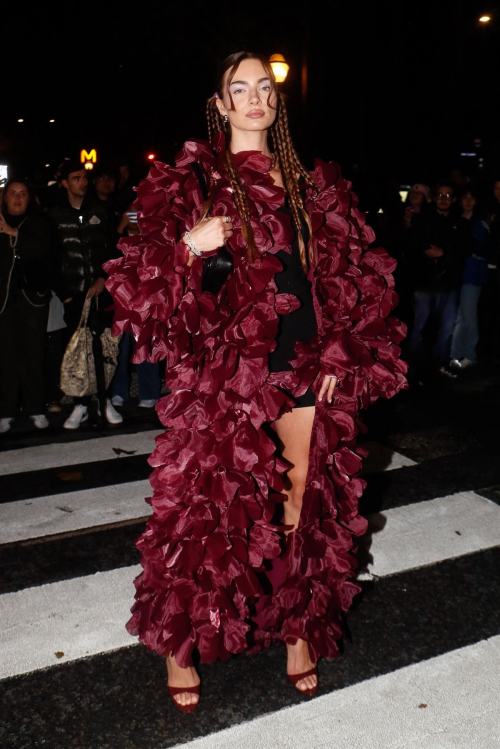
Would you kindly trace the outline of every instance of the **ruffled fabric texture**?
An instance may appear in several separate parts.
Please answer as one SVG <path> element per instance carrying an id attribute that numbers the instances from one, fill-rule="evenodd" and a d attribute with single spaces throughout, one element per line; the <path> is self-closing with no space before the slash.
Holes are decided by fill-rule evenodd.
<path id="1" fill-rule="evenodd" d="M 381 396 L 390 397 L 405 385 L 405 365 L 398 359 L 405 326 L 388 315 L 396 302 L 392 277 L 394 263 L 382 249 L 369 247 L 374 238 L 337 166 L 318 161 L 313 176 L 319 190 L 308 188 L 306 206 L 312 222 L 316 262 L 310 272 L 319 332 L 310 344 L 297 344 L 291 372 L 269 374 L 266 358 L 275 345 L 279 316 L 297 309 L 296 297 L 277 293 L 273 276 L 283 268 L 275 253 L 290 246 L 295 234 L 288 214 L 278 210 L 284 203 L 284 193 L 269 177 L 270 160 L 258 152 L 239 153 L 234 158 L 247 192 L 259 256 L 250 264 L 230 186 L 222 164 L 223 139 L 216 139 L 211 146 L 199 140 L 186 143 L 173 168 L 158 162 L 138 188 L 137 205 L 142 236 L 123 239 L 119 245 L 124 257 L 106 263 L 107 284 L 115 303 L 114 335 L 131 329 L 137 342 L 134 361 L 166 359 L 170 395 L 158 401 L 157 411 L 165 428 L 150 459 L 153 513 L 137 545 L 142 554 L 143 573 L 136 579 L 136 600 L 127 629 L 163 657 L 172 651 L 180 665 L 186 666 L 195 646 L 205 663 L 279 640 L 307 639 L 313 658 L 337 655 L 343 617 L 359 588 L 354 582 L 356 538 L 365 532 L 367 522 L 358 515 L 358 501 L 365 483 L 357 477 L 364 452 L 354 444 L 361 425 L 358 411 Z M 289 576 L 268 600 L 256 623 L 254 606 L 263 594 L 264 569 L 282 553 L 282 536 L 273 520 L 277 503 L 283 502 L 283 473 L 288 469 L 263 427 L 294 406 L 284 388 L 298 396 L 311 385 L 316 392 L 323 374 L 337 374 L 342 381 L 333 405 L 316 404 L 308 477 L 299 528 L 291 535 L 285 558 Z M 182 234 L 198 221 L 204 200 L 191 163 L 197 161 L 216 190 L 213 215 L 231 215 L 235 231 L 230 244 L 235 268 L 217 296 L 201 290 L 202 259 L 196 258 L 189 269 Z"/>

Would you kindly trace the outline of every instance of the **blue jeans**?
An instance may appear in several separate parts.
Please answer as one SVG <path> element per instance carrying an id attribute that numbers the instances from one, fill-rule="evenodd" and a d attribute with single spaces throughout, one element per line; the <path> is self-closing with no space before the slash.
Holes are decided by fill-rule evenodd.
<path id="1" fill-rule="evenodd" d="M 129 399 L 129 385 L 128 368 L 129 362 L 135 348 L 135 342 L 132 334 L 128 332 L 123 334 L 119 346 L 118 365 L 112 382 L 111 391 L 112 397 L 119 396 L 125 401 Z M 140 400 L 158 400 L 160 395 L 160 380 L 159 367 L 158 363 L 145 362 L 135 365 L 138 377 L 139 391 Z"/>
<path id="2" fill-rule="evenodd" d="M 470 284 L 464 284 L 461 291 L 458 315 L 452 338 L 451 351 L 451 359 L 460 359 L 464 357 L 471 361 L 476 361 L 476 349 L 479 337 L 478 314 L 478 305 L 482 287 Z"/>
<path id="3" fill-rule="evenodd" d="M 446 366 L 449 362 L 451 339 L 456 319 L 458 306 L 459 290 L 454 290 L 447 292 L 434 292 L 414 291 L 414 323 L 410 343 L 409 357 L 411 366 L 414 371 L 422 371 L 425 367 L 424 329 L 431 315 L 435 317 L 438 327 L 433 348 L 435 363 L 438 367 Z"/>

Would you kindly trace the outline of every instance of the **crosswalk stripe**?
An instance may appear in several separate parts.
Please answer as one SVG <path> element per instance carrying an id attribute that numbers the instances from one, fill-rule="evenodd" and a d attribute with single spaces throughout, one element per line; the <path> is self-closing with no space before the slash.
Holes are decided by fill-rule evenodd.
<path id="1" fill-rule="evenodd" d="M 500 745 L 500 723 L 498 717 L 498 692 L 500 685 L 500 635 L 489 639 L 330 693 L 313 700 L 293 706 L 183 744 L 176 744 L 174 749 L 233 749 L 238 746 L 259 749 L 301 749 L 306 746 L 316 749 L 329 749 L 333 746 L 354 749 L 492 749 Z"/>
<path id="2" fill-rule="evenodd" d="M 500 507 L 493 502 L 473 492 L 462 492 L 448 496 L 397 508 L 369 516 L 370 528 L 372 532 L 370 551 L 374 561 L 369 565 L 370 572 L 379 577 L 430 564 L 495 546 L 500 543 Z"/>
<path id="3" fill-rule="evenodd" d="M 399 468 L 418 465 L 416 462 L 387 446 L 377 442 L 372 441 L 362 442 L 362 447 L 368 449 L 369 453 L 367 458 L 363 462 L 363 474 L 370 474 L 398 469 Z"/>
<path id="4" fill-rule="evenodd" d="M 148 480 L 143 480 L 45 496 L 37 496 L 10 502 L 0 503 L 0 545 L 94 527 L 136 518 L 147 517 L 150 513 L 150 508 L 143 500 L 152 493 Z M 109 437 L 64 445 L 54 444 L 7 453 L 9 460 L 8 474 L 5 465 L 0 466 L 0 475 L 16 474 L 22 465 L 26 469 L 27 461 L 20 459 L 17 453 L 35 455 L 41 450 L 40 457 L 29 463 L 30 471 L 57 467 L 63 470 L 72 463 L 63 463 L 63 459 L 74 460 L 73 464 L 98 463 L 115 456 L 111 449 L 116 446 L 128 450 L 134 449 L 139 456 L 154 449 L 154 436 L 161 432 L 147 432 L 119 437 Z M 414 461 L 378 443 L 364 443 L 370 452 L 363 472 L 372 474 L 378 471 L 391 471 L 402 467 L 417 465 Z"/>
<path id="5" fill-rule="evenodd" d="M 155 446 L 155 437 L 164 433 L 163 430 L 148 430 L 132 434 L 121 434 L 85 440 L 81 440 L 62 443 L 54 443 L 6 451 L 2 455 L 0 463 L 0 476 L 54 468 L 62 468 L 72 465 L 108 460 L 118 456 L 113 452 L 113 448 L 134 452 L 134 454 L 146 454 L 152 452 Z M 392 470 L 402 467 L 416 465 L 415 461 L 380 443 L 374 442 L 366 442 L 362 445 L 370 451 L 363 468 L 365 473 L 374 473 L 379 471 Z"/>
<path id="6" fill-rule="evenodd" d="M 0 679 L 107 651 L 135 643 L 133 639 L 126 631 L 124 625 L 128 619 L 133 597 L 132 579 L 138 574 L 140 567 L 134 566 L 63 581 L 0 596 L 0 617 L 2 636 L 0 647 Z"/>
<path id="7" fill-rule="evenodd" d="M 131 434 L 120 434 L 92 439 L 42 445 L 10 450 L 3 453 L 0 462 L 0 475 L 7 475 L 53 468 L 62 468 L 73 465 L 107 460 L 120 457 L 114 452 L 113 448 L 129 451 L 133 451 L 137 454 L 151 453 L 155 446 L 155 437 L 163 433 L 163 430 L 149 430 Z"/>
<path id="8" fill-rule="evenodd" d="M 0 596 L 0 631 L 4 632 L 0 648 L 0 678 L 57 664 L 56 652 L 64 652 L 63 660 L 73 660 L 133 643 L 123 627 L 128 617 L 133 592 L 132 581 L 140 570 L 140 566 L 133 566 L 18 591 Z M 370 571 L 381 577 L 459 556 L 498 545 L 500 538 L 500 508 L 494 503 L 471 492 L 467 492 L 387 511 L 384 515 L 385 527 L 373 536 L 371 551 L 375 560 Z M 370 519 L 380 521 L 381 515 Z"/>
<path id="9" fill-rule="evenodd" d="M 0 545 L 56 535 L 73 531 L 116 523 L 148 516 L 152 510 L 143 499 L 153 493 L 148 480 L 127 483 L 102 487 L 4 504 L 0 505 Z"/>

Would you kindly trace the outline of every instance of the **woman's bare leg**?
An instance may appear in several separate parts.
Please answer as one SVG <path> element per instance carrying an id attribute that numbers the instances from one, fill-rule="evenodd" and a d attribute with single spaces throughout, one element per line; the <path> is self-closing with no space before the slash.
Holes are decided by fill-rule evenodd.
<path id="1" fill-rule="evenodd" d="M 192 665 L 186 668 L 182 668 L 178 666 L 173 656 L 169 655 L 166 660 L 168 676 L 168 685 L 174 687 L 192 687 L 200 684 L 200 680 L 195 668 Z M 196 694 L 187 692 L 181 692 L 173 697 L 177 703 L 183 706 L 197 703 L 200 697 Z"/>
<path id="2" fill-rule="evenodd" d="M 285 414 L 275 422 L 275 428 L 278 436 L 283 446 L 282 455 L 292 465 L 288 472 L 285 493 L 288 499 L 284 504 L 284 524 L 293 526 L 293 530 L 297 527 L 302 506 L 302 501 L 305 488 L 309 462 L 309 453 L 315 406 L 295 409 Z M 311 669 L 314 665 L 310 658 L 308 646 L 306 640 L 298 639 L 295 645 L 287 644 L 288 662 L 287 670 L 290 675 L 306 672 Z M 317 685 L 317 676 L 309 676 L 297 683 L 297 688 L 301 690 L 312 689 Z"/>

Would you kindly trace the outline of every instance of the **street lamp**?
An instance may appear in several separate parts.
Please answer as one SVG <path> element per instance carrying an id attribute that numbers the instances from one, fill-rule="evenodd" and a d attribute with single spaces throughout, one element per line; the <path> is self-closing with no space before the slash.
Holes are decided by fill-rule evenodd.
<path id="1" fill-rule="evenodd" d="M 269 59 L 270 64 L 272 69 L 277 83 L 281 83 L 285 81 L 290 67 L 286 61 L 283 55 L 279 54 L 273 54 Z"/>
<path id="2" fill-rule="evenodd" d="M 157 156 L 153 153 L 149 153 L 147 156 L 147 159 L 151 161 L 153 161 L 156 157 Z"/>
<path id="3" fill-rule="evenodd" d="M 485 24 L 491 21 L 491 17 L 487 15 L 484 15 L 479 18 L 479 22 Z"/>

